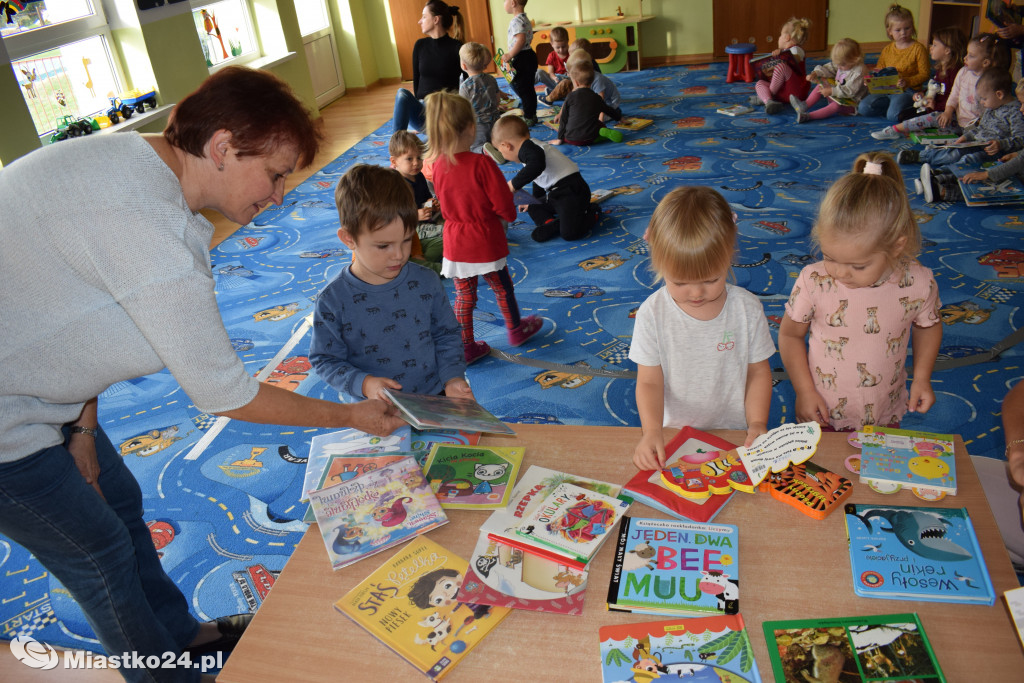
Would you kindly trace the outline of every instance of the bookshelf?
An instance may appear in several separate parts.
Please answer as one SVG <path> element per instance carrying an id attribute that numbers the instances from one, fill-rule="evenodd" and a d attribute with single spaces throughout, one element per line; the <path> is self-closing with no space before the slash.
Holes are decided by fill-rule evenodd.
<path id="1" fill-rule="evenodd" d="M 916 25 L 918 32 L 918 40 L 929 45 L 932 31 L 952 26 L 959 27 L 968 38 L 982 31 L 992 31 L 994 27 L 984 16 L 984 5 L 987 0 L 921 0 Z"/>

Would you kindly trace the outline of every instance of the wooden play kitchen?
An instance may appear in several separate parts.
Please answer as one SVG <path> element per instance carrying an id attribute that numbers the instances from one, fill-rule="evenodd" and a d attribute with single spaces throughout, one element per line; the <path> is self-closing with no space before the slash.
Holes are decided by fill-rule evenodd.
<path id="1" fill-rule="evenodd" d="M 532 46 L 537 54 L 539 63 L 543 65 L 551 51 L 550 40 L 550 30 L 556 26 L 561 26 L 567 29 L 569 44 L 579 38 L 585 38 L 591 42 L 592 53 L 603 73 L 615 73 L 621 71 L 635 71 L 641 69 L 641 53 L 640 24 L 655 18 L 650 15 L 644 15 L 641 1 L 640 15 L 628 16 L 621 14 L 621 8 L 618 14 L 589 20 L 582 19 L 582 7 L 577 2 L 577 19 L 573 21 L 545 22 L 539 20 L 535 22 Z"/>

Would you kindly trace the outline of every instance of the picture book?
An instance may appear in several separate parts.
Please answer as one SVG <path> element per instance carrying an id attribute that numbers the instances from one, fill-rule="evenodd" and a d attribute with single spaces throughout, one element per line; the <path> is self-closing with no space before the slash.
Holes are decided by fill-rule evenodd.
<path id="1" fill-rule="evenodd" d="M 336 608 L 433 680 L 440 680 L 507 616 L 510 610 L 500 607 L 468 603 L 457 597 L 468 566 L 466 561 L 429 539 L 422 537 L 407 545 L 335 603 Z"/>
<path id="2" fill-rule="evenodd" d="M 804 463 L 793 465 L 778 473 L 772 473 L 760 486 L 760 490 L 767 490 L 772 497 L 793 507 L 802 513 L 815 519 L 822 520 L 843 504 L 853 494 L 853 485 L 851 481 L 808 460 Z"/>
<path id="3" fill-rule="evenodd" d="M 929 489 L 955 496 L 957 490 L 955 464 L 954 435 L 876 427 L 869 425 L 859 432 L 861 445 L 860 481 L 869 484 L 893 484 L 918 489 Z"/>
<path id="4" fill-rule="evenodd" d="M 432 446 L 437 443 L 464 445 L 476 445 L 481 437 L 481 433 L 458 430 L 430 430 L 426 431 L 412 430 L 411 450 L 416 454 L 417 461 L 421 468 L 426 464 L 426 459 Z"/>
<path id="5" fill-rule="evenodd" d="M 465 602 L 577 616 L 582 614 L 588 571 L 531 554 L 490 538 L 482 532 L 476 546 L 458 597 Z"/>
<path id="6" fill-rule="evenodd" d="M 628 116 L 624 116 L 612 126 L 617 129 L 634 131 L 643 129 L 653 123 L 652 119 Z"/>
<path id="7" fill-rule="evenodd" d="M 750 113 L 754 111 L 754 108 L 748 105 L 740 104 L 734 104 L 727 106 L 721 107 L 717 109 L 717 113 L 729 116 L 738 116 Z"/>
<path id="8" fill-rule="evenodd" d="M 965 201 L 968 206 L 990 206 L 1012 204 L 1019 204 L 1024 202 L 1024 185 L 1018 177 L 1012 176 L 1000 182 L 986 180 L 976 183 L 967 183 L 962 179 L 965 174 L 976 171 L 985 170 L 998 164 L 994 162 L 983 163 L 980 167 L 970 167 L 966 164 L 961 162 L 952 166 Z"/>
<path id="9" fill-rule="evenodd" d="M 706 524 L 673 520 L 636 518 L 626 515 L 620 525 L 607 599 L 608 610 L 679 615 L 696 613 L 737 614 L 739 607 L 738 576 L 738 526 L 725 524 Z"/>
<path id="10" fill-rule="evenodd" d="M 604 683 L 627 681 L 645 682 L 656 679 L 706 681 L 741 683 L 759 683 L 761 679 L 743 619 L 738 614 L 601 626 L 599 633 L 602 674 Z M 651 677 L 647 672 L 662 674 Z"/>
<path id="11" fill-rule="evenodd" d="M 585 564 L 590 561 L 610 535 L 615 524 L 629 508 L 630 503 L 618 498 L 604 495 L 570 483 L 563 483 L 550 492 L 539 504 L 531 515 L 525 516 L 515 532 L 523 542 L 541 547 Z"/>
<path id="12" fill-rule="evenodd" d="M 623 493 L 648 506 L 685 521 L 707 522 L 713 519 L 730 499 L 732 494 L 695 499 L 683 496 L 674 491 L 663 482 L 660 471 L 640 471 L 623 486 Z M 664 446 L 667 457 L 666 467 L 673 467 L 682 460 L 699 460 L 709 452 L 733 449 L 734 445 L 716 436 L 688 427 L 684 427 Z"/>
<path id="13" fill-rule="evenodd" d="M 317 490 L 343 482 L 365 473 L 400 460 L 414 453 L 397 451 L 377 454 L 342 454 L 331 456 L 314 490 Z M 309 523 L 315 522 L 315 517 L 312 506 L 308 506 L 303 521 Z"/>
<path id="14" fill-rule="evenodd" d="M 498 70 L 509 84 L 511 85 L 515 77 L 516 72 L 510 62 L 506 62 L 501 58 L 504 54 L 504 49 L 499 48 L 493 58 L 493 60 Z"/>
<path id="15" fill-rule="evenodd" d="M 909 136 L 911 141 L 918 144 L 934 145 L 939 143 L 955 141 L 960 135 L 950 132 L 943 132 L 938 129 L 931 128 L 923 131 L 913 132 Z"/>
<path id="16" fill-rule="evenodd" d="M 308 500 L 307 493 L 318 488 L 324 469 L 333 456 L 349 454 L 372 454 L 377 453 L 410 450 L 411 430 L 403 426 L 390 436 L 380 437 L 349 428 L 322 434 L 312 437 L 304 476 L 302 501 Z"/>
<path id="17" fill-rule="evenodd" d="M 900 75 L 895 67 L 885 67 L 885 68 L 871 72 L 871 76 L 867 81 L 867 85 L 869 93 L 874 94 L 897 94 L 903 92 L 903 88 L 898 86 Z"/>
<path id="18" fill-rule="evenodd" d="M 985 604 L 994 604 L 995 592 L 966 508 L 882 506 L 850 503 L 845 506 L 845 517 L 852 569 L 854 593 L 863 597 Z"/>
<path id="19" fill-rule="evenodd" d="M 427 484 L 414 458 L 410 456 L 400 461 L 366 473 L 351 480 L 309 493 L 310 502 L 333 568 L 338 569 L 444 524 L 449 520 Z"/>
<path id="20" fill-rule="evenodd" d="M 1014 623 L 1018 637 L 1022 645 L 1024 645 L 1024 585 L 1010 590 L 1005 591 L 1003 596 L 1008 610 Z"/>
<path id="21" fill-rule="evenodd" d="M 436 444 L 431 448 L 424 468 L 427 481 L 444 508 L 453 509 L 490 509 L 503 508 L 507 504 L 524 456 L 524 449 L 520 447 L 491 447 Z"/>
<path id="22" fill-rule="evenodd" d="M 849 97 L 844 97 L 831 95 L 827 98 L 841 106 L 848 107 L 858 107 L 858 101 L 854 99 Z"/>
<path id="23" fill-rule="evenodd" d="M 399 410 L 403 418 L 418 430 L 443 429 L 495 433 L 514 434 L 513 430 L 489 412 L 473 399 L 431 395 L 416 394 L 394 391 L 385 388 L 384 392 Z"/>
<path id="24" fill-rule="evenodd" d="M 618 194 L 618 190 L 605 188 L 601 188 L 592 190 L 591 197 L 591 204 L 597 204 L 602 202 L 609 198 Z"/>
<path id="25" fill-rule="evenodd" d="M 774 679 L 779 683 L 805 683 L 809 681 L 844 683 L 891 682 L 942 683 L 946 681 L 935 654 L 917 614 L 908 613 L 804 620 L 768 621 L 763 623 Z"/>

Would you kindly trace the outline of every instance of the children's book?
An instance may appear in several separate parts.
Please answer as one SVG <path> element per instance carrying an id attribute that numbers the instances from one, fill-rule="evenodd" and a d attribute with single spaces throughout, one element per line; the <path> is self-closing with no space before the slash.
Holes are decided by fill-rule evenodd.
<path id="1" fill-rule="evenodd" d="M 759 683 L 761 679 L 743 619 L 739 614 L 602 626 L 599 631 L 602 674 L 604 682 L 667 680 Z"/>
<path id="2" fill-rule="evenodd" d="M 868 425 L 859 434 L 862 447 L 860 467 L 860 482 L 875 486 L 898 485 L 920 490 L 925 489 L 955 495 L 957 490 L 955 464 L 954 435 L 876 427 Z"/>
<path id="3" fill-rule="evenodd" d="M 590 202 L 593 204 L 598 204 L 615 195 L 618 194 L 619 190 L 613 189 L 602 188 L 592 190 L 591 198 Z"/>
<path id="4" fill-rule="evenodd" d="M 652 124 L 654 120 L 645 118 L 624 116 L 612 126 L 617 129 L 628 130 L 633 131 L 640 130 Z"/>
<path id="5" fill-rule="evenodd" d="M 499 48 L 493 58 L 493 60 L 498 70 L 510 85 L 513 83 L 516 73 L 510 62 L 506 62 L 501 58 L 504 54 L 504 49 Z"/>
<path id="6" fill-rule="evenodd" d="M 427 481 L 445 509 L 491 509 L 504 508 L 508 502 L 524 456 L 524 449 L 520 447 L 491 447 L 436 444 L 431 448 L 424 469 Z"/>
<path id="7" fill-rule="evenodd" d="M 951 167 L 956 177 L 965 201 L 968 206 L 988 206 L 1024 203 L 1024 185 L 1018 177 L 1012 176 L 1000 182 L 986 180 L 978 183 L 965 183 L 962 178 L 967 173 L 986 169 L 996 165 L 996 161 L 984 163 L 979 167 L 970 167 L 962 162 Z"/>
<path id="8" fill-rule="evenodd" d="M 614 497 L 604 495 L 570 483 L 563 483 L 550 492 L 538 505 L 531 515 L 525 516 L 515 531 L 522 542 L 565 556 L 569 560 L 587 564 L 611 534 L 613 527 L 629 508 L 630 502 Z"/>
<path id="9" fill-rule="evenodd" d="M 1003 596 L 1008 610 L 1014 622 L 1018 637 L 1022 645 L 1024 645 L 1024 586 L 1005 591 Z"/>
<path id="10" fill-rule="evenodd" d="M 875 598 L 994 604 L 995 592 L 966 508 L 884 506 L 850 503 L 845 506 L 845 517 L 851 561 L 854 591 L 858 596 Z"/>
<path id="11" fill-rule="evenodd" d="M 734 105 L 725 106 L 717 109 L 717 113 L 729 116 L 738 116 L 747 114 L 753 112 L 754 108 L 748 105 L 740 104 L 732 104 Z"/>
<path id="12" fill-rule="evenodd" d="M 895 67 L 885 67 L 885 68 L 871 72 L 871 76 L 867 81 L 867 85 L 869 93 L 874 94 L 897 94 L 903 92 L 903 89 L 897 85 L 900 79 L 900 75 Z"/>
<path id="13" fill-rule="evenodd" d="M 620 527 L 607 599 L 608 610 L 679 615 L 698 613 L 735 614 L 739 611 L 738 573 L 738 527 L 726 524 L 707 524 L 660 519 L 636 518 L 626 515 Z"/>
<path id="14" fill-rule="evenodd" d="M 942 143 L 946 143 L 957 140 L 960 134 L 949 132 L 944 132 L 935 128 L 931 128 L 916 132 L 911 132 L 909 137 L 912 142 L 919 144 L 932 145 Z"/>
<path id="15" fill-rule="evenodd" d="M 1024 18 L 1024 9 L 1014 4 L 1014 0 L 984 0 L 985 8 L 985 15 L 997 28 L 1003 28 L 1015 24 L 1020 24 Z"/>
<path id="16" fill-rule="evenodd" d="M 490 538 L 481 532 L 458 597 L 466 602 L 577 616 L 582 615 L 588 571 L 529 553 Z"/>
<path id="17" fill-rule="evenodd" d="M 767 490 L 772 497 L 793 507 L 802 513 L 815 519 L 822 520 L 843 504 L 853 494 L 853 485 L 851 481 L 810 461 L 793 465 L 778 473 L 773 473 L 759 486 L 760 490 Z"/>
<path id="18" fill-rule="evenodd" d="M 365 473 L 395 462 L 414 454 L 399 451 L 377 454 L 340 454 L 331 456 L 314 491 L 343 482 Z M 312 506 L 308 506 L 303 521 L 309 523 L 316 522 Z"/>
<path id="19" fill-rule="evenodd" d="M 421 468 L 426 464 L 426 459 L 432 446 L 437 443 L 461 445 L 476 445 L 481 437 L 481 433 L 458 430 L 434 430 L 424 431 L 412 430 L 411 449 L 416 455 L 417 461 Z"/>
<path id="20" fill-rule="evenodd" d="M 384 392 L 399 410 L 406 421 L 418 430 L 444 429 L 494 433 L 515 434 L 512 429 L 489 412 L 474 399 L 431 395 L 416 394 L 394 391 L 385 388 Z"/>
<path id="21" fill-rule="evenodd" d="M 552 130 L 557 132 L 559 128 L 559 124 L 554 122 L 555 121 L 548 119 L 550 120 L 545 120 L 541 121 L 542 125 Z"/>
<path id="22" fill-rule="evenodd" d="M 945 683 L 945 678 L 917 614 L 895 614 L 802 620 L 770 621 L 762 623 L 775 681 L 789 683 L 805 683 L 809 681 L 844 683 L 890 682 Z"/>
<path id="23" fill-rule="evenodd" d="M 507 616 L 510 610 L 500 607 L 467 603 L 457 596 L 468 566 L 465 560 L 427 538 L 419 538 L 403 548 L 334 604 L 337 609 L 405 659 L 417 669 L 435 681 L 441 679 Z M 344 673 L 339 671 L 339 679 L 345 679 Z"/>
<path id="24" fill-rule="evenodd" d="M 426 482 L 414 458 L 410 455 L 402 460 L 369 472 L 343 483 L 310 492 L 310 502 L 334 570 L 339 569 L 446 523 L 447 517 Z"/>
<path id="25" fill-rule="evenodd" d="M 858 101 L 852 98 L 848 97 L 843 97 L 831 95 L 827 98 L 841 106 L 848 107 L 854 107 L 854 108 L 858 106 Z"/>
<path id="26" fill-rule="evenodd" d="M 302 501 L 308 500 L 307 493 L 318 488 L 324 469 L 333 456 L 349 454 L 372 454 L 376 453 L 409 450 L 411 437 L 410 428 L 402 427 L 389 436 L 380 437 L 349 428 L 322 434 L 312 437 L 304 476 Z"/>
<path id="27" fill-rule="evenodd" d="M 685 521 L 707 522 L 714 518 L 730 499 L 732 494 L 695 499 L 679 495 L 663 482 L 660 470 L 639 472 L 623 486 L 623 493 L 653 508 Z M 665 446 L 667 458 L 666 467 L 672 467 L 684 460 L 700 460 L 707 453 L 732 449 L 734 445 L 716 436 L 688 427 L 683 427 Z"/>

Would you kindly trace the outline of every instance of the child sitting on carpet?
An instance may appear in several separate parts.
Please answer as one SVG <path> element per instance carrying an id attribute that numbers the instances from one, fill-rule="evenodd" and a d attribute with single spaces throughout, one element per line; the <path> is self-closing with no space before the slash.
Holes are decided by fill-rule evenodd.
<path id="1" fill-rule="evenodd" d="M 568 31 L 562 26 L 555 26 L 549 31 L 551 51 L 546 60 L 544 68 L 538 68 L 536 82 L 546 85 L 546 94 L 550 93 L 552 89 L 556 87 L 558 83 L 568 77 L 566 62 L 570 53 L 569 48 Z"/>
<path id="2" fill-rule="evenodd" d="M 771 53 L 772 57 L 760 70 L 758 79 L 755 83 L 756 95 L 751 98 L 751 104 L 764 104 L 766 114 L 772 115 L 780 112 L 793 95 L 802 100 L 807 94 L 805 51 L 801 47 L 806 40 L 810 24 L 808 19 L 792 17 L 784 24 L 780 31 L 777 49 Z"/>
<path id="3" fill-rule="evenodd" d="M 790 102 L 797 113 L 796 122 L 801 123 L 811 120 L 817 120 L 837 115 L 855 115 L 857 104 L 867 93 L 867 88 L 864 78 L 864 63 L 862 50 L 858 42 L 847 37 L 836 42 L 831 52 L 831 63 L 818 66 L 805 79 L 817 85 L 803 102 L 795 95 L 790 95 Z M 843 98 L 849 102 L 842 104 L 832 99 L 827 99 L 825 106 L 809 113 L 808 109 L 822 98 Z"/>
<path id="4" fill-rule="evenodd" d="M 591 54 L 592 47 L 590 41 L 584 38 L 578 38 L 569 45 L 569 56 L 566 61 L 566 68 L 567 74 L 573 62 L 580 60 L 586 60 L 590 62 L 596 75 L 601 73 L 600 66 Z M 541 101 L 549 104 L 564 99 L 573 90 L 573 84 L 570 78 L 565 78 L 558 83 Z M 578 52 L 582 50 L 585 55 Z"/>
<path id="5" fill-rule="evenodd" d="M 634 450 L 633 463 L 642 470 L 663 468 L 666 458 L 662 426 L 680 427 L 688 425 L 701 429 L 746 429 L 745 446 L 766 432 L 772 391 L 771 371 L 768 360 L 775 350 L 761 302 L 750 292 L 726 282 L 735 253 L 738 230 L 731 207 L 719 193 L 709 187 L 685 186 L 672 190 L 655 208 L 645 238 L 649 244 L 651 268 L 664 285 L 644 301 L 637 312 L 629 356 L 637 365 L 636 401 L 642 428 L 642 438 Z"/>
<path id="6" fill-rule="evenodd" d="M 339 239 L 352 251 L 353 259 L 321 292 L 316 300 L 309 359 L 317 374 L 347 401 L 383 397 L 384 388 L 416 393 L 473 397 L 464 375 L 466 366 L 460 343 L 459 326 L 440 280 L 433 272 L 408 262 L 418 214 L 408 183 L 397 171 L 379 166 L 358 164 L 345 173 L 336 186 L 335 197 L 340 219 Z"/>
<path id="7" fill-rule="evenodd" d="M 531 140 L 528 126 L 521 118 L 514 116 L 503 116 L 495 123 L 491 140 L 506 160 L 524 163 L 524 168 L 508 182 L 513 193 L 533 182 L 533 194 L 541 203 L 527 205 L 526 210 L 537 227 L 531 232 L 533 241 L 544 242 L 559 236 L 568 241 L 580 239 L 595 225 L 599 214 L 596 205 L 590 204 L 591 190 L 575 162 L 547 143 Z"/>
<path id="8" fill-rule="evenodd" d="M 897 86 L 904 90 L 895 94 L 872 93 L 867 95 L 859 104 L 858 111 L 863 116 L 883 116 L 892 122 L 898 121 L 900 112 L 912 104 L 914 91 L 920 89 L 930 77 L 930 64 L 928 51 L 924 45 L 914 39 L 916 32 L 912 13 L 904 7 L 894 4 L 889 8 L 885 17 L 886 32 L 891 42 L 883 48 L 875 67 L 876 71 L 889 66 L 898 70 L 899 78 Z"/>
<path id="9" fill-rule="evenodd" d="M 482 275 L 494 293 L 506 325 L 509 343 L 513 346 L 520 346 L 541 330 L 542 320 L 535 316 L 521 318 L 506 260 L 509 250 L 505 233 L 506 223 L 515 220 L 517 213 L 508 184 L 494 161 L 489 156 L 471 153 L 470 146 L 476 134 L 476 123 L 470 103 L 459 95 L 441 90 L 426 97 L 426 117 L 431 159 L 434 165 L 434 182 L 445 220 L 442 274 L 453 280 L 456 294 L 455 312 L 462 329 L 464 357 L 467 364 L 483 358 L 491 349 L 486 342 L 474 340 L 473 313 L 476 306 L 478 277 Z"/>
<path id="10" fill-rule="evenodd" d="M 411 260 L 440 274 L 440 266 L 442 255 L 442 226 L 437 202 L 422 171 L 424 145 L 417 135 L 405 129 L 394 132 L 389 142 L 390 167 L 398 171 L 411 187 L 418 212 L 418 221 L 412 243 Z"/>
<path id="11" fill-rule="evenodd" d="M 495 77 L 483 71 L 491 62 L 490 53 L 486 47 L 479 43 L 467 42 L 461 47 L 459 53 L 462 68 L 467 74 L 460 83 L 459 93 L 469 101 L 475 113 L 477 125 L 475 137 L 471 147 L 472 152 L 482 153 L 490 139 L 491 127 L 500 115 L 499 106 L 499 89 Z M 500 155 L 492 154 L 497 162 L 501 163 Z"/>
<path id="12" fill-rule="evenodd" d="M 590 145 L 602 138 L 621 143 L 623 136 L 620 131 L 604 127 L 602 115 L 617 120 L 621 118 L 621 111 L 613 108 L 598 94 L 590 88 L 595 75 L 591 65 L 585 62 L 572 64 L 569 71 L 574 87 L 571 93 L 567 96 L 559 114 L 557 138 L 550 144 L 559 144 L 566 143 L 578 146 Z"/>
<path id="13" fill-rule="evenodd" d="M 857 430 L 868 424 L 897 426 L 906 411 L 926 413 L 936 400 L 930 379 L 942 338 L 937 285 L 930 270 L 915 260 L 922 244 L 918 225 L 909 205 L 900 170 L 889 154 L 875 152 L 859 155 L 851 172 L 830 186 L 810 236 L 825 260 L 804 267 L 793 287 L 779 331 L 779 351 L 796 393 L 795 420 L 816 421 L 837 430 Z M 913 379 L 908 397 L 906 365 L 907 350 L 913 343 Z"/>

